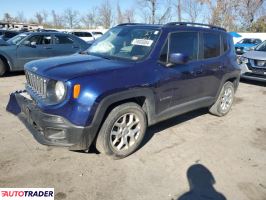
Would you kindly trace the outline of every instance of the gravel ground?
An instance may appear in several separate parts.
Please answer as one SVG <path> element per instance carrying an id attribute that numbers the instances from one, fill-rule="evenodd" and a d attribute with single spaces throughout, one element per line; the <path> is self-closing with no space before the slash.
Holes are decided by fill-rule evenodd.
<path id="1" fill-rule="evenodd" d="M 266 200 L 266 89 L 265 85 L 254 82 L 241 82 L 231 112 L 225 117 L 220 118 L 208 114 L 205 109 L 189 113 L 166 121 L 149 128 L 143 146 L 135 153 L 127 158 L 120 160 L 113 160 L 92 150 L 87 153 L 69 151 L 63 148 L 48 147 L 37 143 L 21 122 L 14 116 L 5 111 L 9 93 L 18 89 L 22 89 L 25 79 L 23 74 L 16 73 L 0 79 L 0 187 L 55 187 L 56 199 L 84 200 L 99 199 L 118 200 L 122 199 L 129 200 L 165 200 L 180 199 L 199 200 L 200 196 L 207 199 L 258 200 Z"/>

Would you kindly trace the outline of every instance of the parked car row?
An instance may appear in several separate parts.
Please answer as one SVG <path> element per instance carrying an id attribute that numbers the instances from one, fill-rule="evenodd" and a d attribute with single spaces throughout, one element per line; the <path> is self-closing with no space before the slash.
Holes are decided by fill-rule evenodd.
<path id="1" fill-rule="evenodd" d="M 235 48 L 236 52 L 237 55 L 241 55 L 247 52 L 248 51 L 253 50 L 255 46 L 256 46 L 262 42 L 260 39 L 256 38 L 245 38 L 241 40 L 235 44 Z"/>
<path id="2" fill-rule="evenodd" d="M 73 31 L 74 32 L 69 32 L 69 33 L 74 35 L 82 39 L 87 42 L 90 42 L 95 40 L 103 35 L 103 33 L 98 31 L 99 32 L 93 31 L 93 32 Z"/>
<path id="3" fill-rule="evenodd" d="M 241 75 L 242 78 L 253 80 L 262 81 L 266 82 L 266 41 L 264 41 L 264 42 L 255 47 L 254 50 L 249 51 L 245 53 L 240 57 Z"/>
<path id="4" fill-rule="evenodd" d="M 90 44 L 79 38 L 73 35 L 64 33 L 56 32 L 25 32 L 27 33 L 22 33 L 8 40 L 0 46 L 0 76 L 4 75 L 8 71 L 20 71 L 24 69 L 24 65 L 28 62 L 34 60 L 51 57 L 58 56 L 69 55 L 73 54 L 77 52 L 83 51 L 89 48 Z"/>

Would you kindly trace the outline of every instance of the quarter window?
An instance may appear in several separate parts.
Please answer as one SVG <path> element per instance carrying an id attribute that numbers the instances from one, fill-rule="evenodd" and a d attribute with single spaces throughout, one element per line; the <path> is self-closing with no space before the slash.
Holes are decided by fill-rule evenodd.
<path id="1" fill-rule="evenodd" d="M 220 56 L 220 36 L 219 34 L 209 33 L 205 33 L 203 34 L 204 46 L 204 58 L 206 59 L 215 57 Z"/>
<path id="2" fill-rule="evenodd" d="M 198 33 L 196 32 L 177 32 L 171 34 L 170 38 L 169 53 L 180 53 L 184 54 L 188 56 L 190 61 L 195 60 L 197 60 L 198 54 Z"/>
<path id="3" fill-rule="evenodd" d="M 223 44 L 223 50 L 225 53 L 228 49 L 228 41 L 226 36 L 222 36 Z"/>

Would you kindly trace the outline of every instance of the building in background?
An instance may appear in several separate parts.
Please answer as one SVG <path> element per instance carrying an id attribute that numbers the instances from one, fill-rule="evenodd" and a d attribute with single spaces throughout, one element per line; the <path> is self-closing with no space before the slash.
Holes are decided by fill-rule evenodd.
<path id="1" fill-rule="evenodd" d="M 41 25 L 36 24 L 22 23 L 10 22 L 6 22 L 0 21 L 0 29 L 17 30 L 32 30 L 43 29 L 43 26 Z"/>

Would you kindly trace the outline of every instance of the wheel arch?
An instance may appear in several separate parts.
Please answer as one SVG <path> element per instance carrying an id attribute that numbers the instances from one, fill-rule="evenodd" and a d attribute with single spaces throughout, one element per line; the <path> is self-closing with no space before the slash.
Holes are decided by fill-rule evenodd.
<path id="1" fill-rule="evenodd" d="M 7 56 L 2 53 L 0 53 L 0 59 L 6 64 L 7 70 L 8 71 L 12 71 L 13 66 L 12 65 L 11 61 L 10 60 Z"/>
<path id="2" fill-rule="evenodd" d="M 99 129 L 106 118 L 113 108 L 114 108 L 119 105 L 126 103 L 132 102 L 137 104 L 141 107 L 142 107 L 145 113 L 146 113 L 148 125 L 153 120 L 155 104 L 154 97 L 154 95 L 151 89 L 145 89 L 133 89 L 125 91 L 119 92 L 109 95 L 102 99 L 98 105 L 93 117 L 93 119 L 91 125 L 96 127 L 98 133 Z"/>

